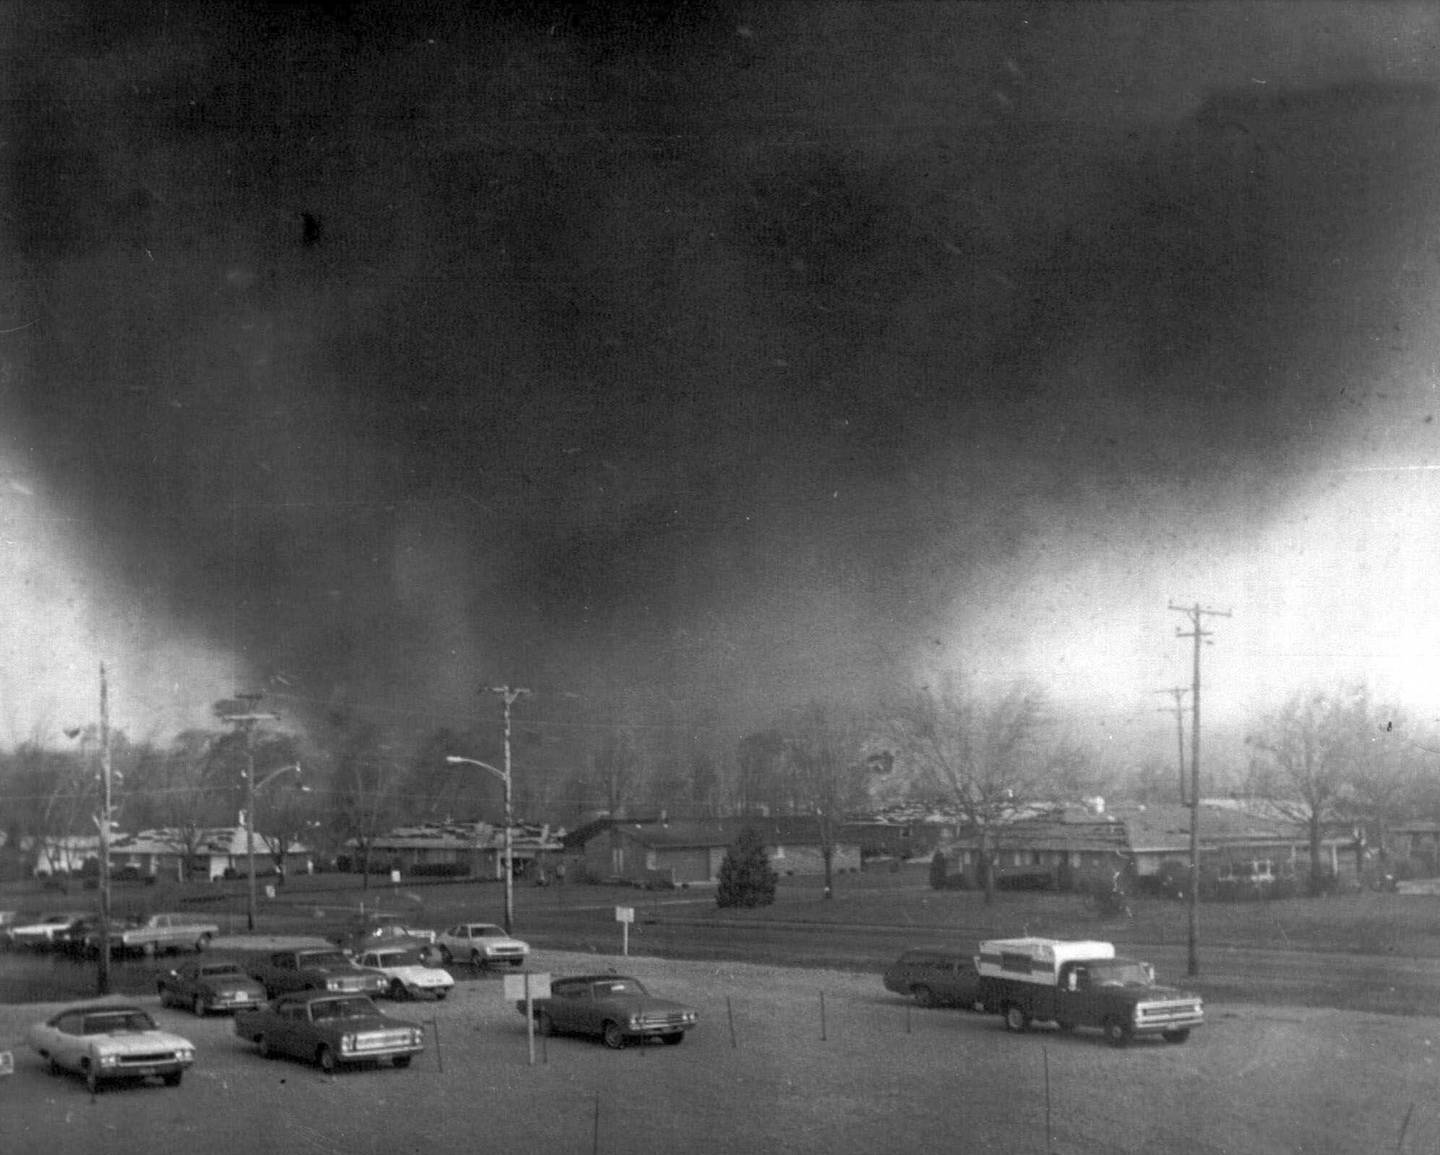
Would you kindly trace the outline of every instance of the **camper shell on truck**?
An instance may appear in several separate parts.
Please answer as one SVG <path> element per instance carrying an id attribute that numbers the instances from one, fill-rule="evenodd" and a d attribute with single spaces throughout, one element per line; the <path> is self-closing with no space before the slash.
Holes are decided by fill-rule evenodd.
<path id="1" fill-rule="evenodd" d="M 1159 1036 L 1170 1043 L 1184 1043 L 1192 1030 L 1204 1022 L 1201 996 L 1155 984 L 1151 964 L 1117 956 L 1112 943 L 1031 938 L 983 941 L 976 962 L 980 977 L 980 997 L 987 1010 L 1003 1014 L 1008 1030 L 1025 1032 L 1032 1021 L 1055 1022 L 1063 1032 L 1082 1026 L 1100 1028 L 1112 1045 L 1123 1046 L 1136 1037 Z"/>

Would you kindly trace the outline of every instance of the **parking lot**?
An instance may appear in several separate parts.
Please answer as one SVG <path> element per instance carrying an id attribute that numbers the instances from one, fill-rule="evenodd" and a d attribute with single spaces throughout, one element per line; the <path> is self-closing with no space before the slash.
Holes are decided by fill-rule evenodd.
<path id="1" fill-rule="evenodd" d="M 0 1080 L 0 1151 L 64 1155 L 142 1147 L 153 1155 L 205 1152 L 419 1152 L 451 1148 L 570 1152 L 892 1151 L 1067 1152 L 1351 1152 L 1363 1149 L 1434 1150 L 1440 1137 L 1440 1112 L 1432 1105 L 1440 1021 L 1310 1009 L 1211 1006 L 1208 1025 L 1182 1048 L 1149 1043 L 1113 1050 L 1093 1035 L 1005 1034 L 997 1019 L 953 1010 L 921 1010 L 884 991 L 876 977 L 827 971 L 541 952 L 531 968 L 557 974 L 616 968 L 700 1009 L 702 1025 L 679 1047 L 652 1045 L 613 1052 L 586 1038 L 536 1039 L 533 1066 L 524 1021 L 503 997 L 500 975 L 464 981 L 446 1002 L 385 1003 L 387 1012 L 425 1024 L 428 1048 L 410 1070 L 358 1069 L 330 1077 L 298 1061 L 262 1059 L 233 1035 L 228 1018 L 199 1019 L 145 1000 L 160 1022 L 197 1042 L 200 1057 L 181 1088 L 107 1088 L 92 1098 L 78 1079 L 52 1077 L 23 1044 L 24 1029 L 47 1012 L 44 1006 L 0 1007 L 0 1045 L 16 1050 L 16 1073 Z"/>

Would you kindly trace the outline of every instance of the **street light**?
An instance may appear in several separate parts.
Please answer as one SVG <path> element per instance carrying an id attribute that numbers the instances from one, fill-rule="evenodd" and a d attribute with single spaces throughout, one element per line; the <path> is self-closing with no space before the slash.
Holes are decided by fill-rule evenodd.
<path id="1" fill-rule="evenodd" d="M 512 794 L 511 731 L 511 707 L 516 700 L 531 693 L 528 689 L 518 687 L 497 686 L 488 688 L 502 699 L 504 710 L 504 732 L 505 766 L 503 771 L 483 761 L 452 755 L 446 755 L 446 763 L 473 765 L 489 771 L 501 779 L 504 785 L 505 828 L 504 833 L 505 877 L 505 904 L 504 927 L 507 934 L 513 933 L 514 911 L 513 895 Z"/>
<path id="2" fill-rule="evenodd" d="M 501 770 L 483 761 L 458 756 L 450 755 L 446 757 L 446 763 L 473 765 L 491 772 L 503 781 L 505 792 L 505 818 L 504 839 L 505 883 L 505 912 L 504 919 L 506 934 L 511 933 L 513 928 L 513 854 L 511 828 L 511 809 L 512 787 L 511 775 L 508 769 Z"/>
<path id="3" fill-rule="evenodd" d="M 245 810 L 248 898 L 247 920 L 249 930 L 254 931 L 257 901 L 254 844 L 254 811 L 256 796 L 267 784 L 280 775 L 289 772 L 301 773 L 301 767 L 297 762 L 272 771 L 257 783 L 254 779 L 253 751 L 248 758 L 248 769 L 245 773 L 247 788 L 247 802 Z"/>

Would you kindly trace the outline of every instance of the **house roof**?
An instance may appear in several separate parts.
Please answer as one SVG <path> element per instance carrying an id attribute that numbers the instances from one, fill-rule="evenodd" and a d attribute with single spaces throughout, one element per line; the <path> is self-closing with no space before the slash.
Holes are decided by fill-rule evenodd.
<path id="1" fill-rule="evenodd" d="M 652 821 L 638 822 L 608 818 L 594 820 L 566 836 L 566 846 L 582 846 L 596 836 L 615 828 L 644 845 L 655 848 L 691 848 L 728 846 L 735 842 L 742 830 L 753 827 L 766 845 L 811 845 L 821 842 L 818 820 L 811 816 L 722 818 L 685 821 Z"/>

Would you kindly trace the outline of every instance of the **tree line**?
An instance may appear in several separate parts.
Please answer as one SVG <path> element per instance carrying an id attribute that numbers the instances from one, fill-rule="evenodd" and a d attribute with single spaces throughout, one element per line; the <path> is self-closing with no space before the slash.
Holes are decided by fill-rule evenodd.
<path id="1" fill-rule="evenodd" d="M 818 829 L 828 888 L 843 823 L 887 804 L 919 803 L 946 809 L 976 834 L 983 881 L 991 887 L 996 834 L 1021 803 L 1072 802 L 1093 794 L 1138 801 L 1177 801 L 1173 766 L 1116 767 L 1078 741 L 1038 686 L 1023 681 L 989 693 L 957 675 L 885 700 L 862 704 L 817 701 L 777 712 L 770 725 L 739 736 L 726 751 L 708 728 L 627 723 L 639 710 L 602 725 L 517 721 L 513 781 L 516 819 L 573 826 L 593 815 L 638 816 L 665 812 L 677 819 L 752 814 L 810 816 Z M 185 859 L 194 854 L 210 829 L 239 824 L 253 764 L 257 845 L 280 861 L 296 844 L 368 858 L 372 841 L 401 824 L 502 817 L 502 785 L 494 776 L 445 761 L 456 752 L 500 767 L 505 755 L 494 727 L 436 731 L 409 747 L 354 713 L 333 716 L 303 737 L 266 728 L 190 730 L 163 744 L 130 742 L 122 733 L 110 736 L 116 826 L 123 831 L 166 829 Z M 1273 807 L 1309 831 L 1312 872 L 1323 869 L 1321 844 L 1339 826 L 1350 825 L 1373 848 L 1383 850 L 1386 830 L 1402 819 L 1440 816 L 1437 748 L 1402 710 L 1375 701 L 1364 684 L 1296 693 L 1279 708 L 1255 718 L 1246 740 L 1247 762 L 1230 786 Z M 0 756 L 0 832 L 12 857 L 23 845 L 42 855 L 65 838 L 92 833 L 99 804 L 99 736 L 93 728 L 69 732 L 63 742 L 30 741 Z"/>

